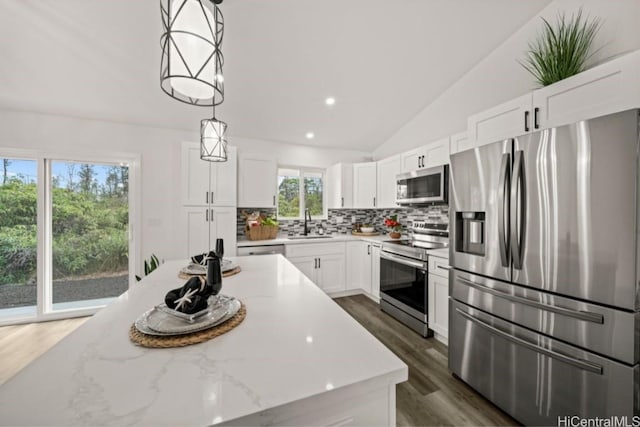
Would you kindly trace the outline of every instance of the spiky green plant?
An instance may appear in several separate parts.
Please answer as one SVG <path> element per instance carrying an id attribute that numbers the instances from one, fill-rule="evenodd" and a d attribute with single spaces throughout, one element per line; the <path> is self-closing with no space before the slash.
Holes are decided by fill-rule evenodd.
<path id="1" fill-rule="evenodd" d="M 145 276 L 149 274 L 159 267 L 161 263 L 155 254 L 152 254 L 149 260 L 145 260 L 144 263 L 144 275 L 141 277 L 137 275 L 135 276 L 137 281 L 139 281 Z"/>
<path id="2" fill-rule="evenodd" d="M 598 18 L 589 19 L 582 16 L 582 8 L 577 14 L 568 19 L 564 13 L 558 15 L 556 26 L 552 26 L 546 19 L 542 18 L 544 25 L 542 32 L 535 41 L 529 43 L 529 49 L 524 63 L 520 62 L 523 67 L 532 74 L 541 86 L 546 86 L 576 74 L 583 71 L 585 63 L 595 52 L 590 52 L 593 41 L 600 28 L 601 23 Z"/>

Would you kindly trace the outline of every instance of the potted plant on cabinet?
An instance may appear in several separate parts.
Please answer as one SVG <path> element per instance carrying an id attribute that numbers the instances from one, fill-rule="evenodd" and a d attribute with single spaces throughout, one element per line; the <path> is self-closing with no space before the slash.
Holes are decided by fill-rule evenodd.
<path id="1" fill-rule="evenodd" d="M 401 237 L 402 226 L 397 219 L 397 215 L 393 215 L 385 218 L 384 222 L 385 226 L 389 228 L 390 232 L 389 231 L 389 236 L 393 239 L 397 239 Z"/>

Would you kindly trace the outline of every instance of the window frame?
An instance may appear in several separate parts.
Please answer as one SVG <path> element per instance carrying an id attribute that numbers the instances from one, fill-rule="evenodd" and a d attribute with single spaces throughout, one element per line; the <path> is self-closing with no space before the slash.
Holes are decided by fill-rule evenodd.
<path id="1" fill-rule="evenodd" d="M 304 183 L 305 173 L 321 174 L 322 186 L 322 203 L 323 211 L 321 215 L 311 215 L 312 220 L 328 220 L 327 193 L 327 176 L 326 169 L 314 167 L 293 166 L 285 165 L 278 165 L 276 177 L 276 186 L 278 197 L 277 196 L 278 202 L 276 205 L 276 215 L 279 220 L 304 220 L 304 214 L 306 206 L 306 201 L 304 193 Z M 300 214 L 296 217 L 290 217 L 280 216 L 279 197 L 280 191 L 278 181 L 280 176 L 280 169 L 294 170 L 298 170 L 300 179 L 299 192 L 299 210 Z"/>
<path id="2" fill-rule="evenodd" d="M 35 161 L 37 166 L 37 270 L 36 311 L 34 315 L 0 317 L 0 326 L 15 324 L 46 321 L 93 315 L 106 305 L 77 308 L 53 309 L 52 284 L 52 162 L 60 161 L 101 164 L 127 164 L 129 168 L 128 180 L 129 184 L 128 194 L 129 220 L 128 232 L 129 246 L 128 262 L 129 290 L 135 282 L 135 276 L 141 255 L 141 230 L 140 223 L 141 201 L 141 155 L 136 153 L 72 150 L 37 150 L 0 147 L 0 157 Z"/>

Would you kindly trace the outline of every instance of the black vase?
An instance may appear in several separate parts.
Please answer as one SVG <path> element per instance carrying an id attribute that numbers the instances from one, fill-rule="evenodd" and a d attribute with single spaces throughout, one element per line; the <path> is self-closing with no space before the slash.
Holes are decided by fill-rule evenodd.
<path id="1" fill-rule="evenodd" d="M 221 260 L 218 256 L 214 255 L 208 258 L 207 263 L 207 284 L 211 287 L 212 295 L 218 295 L 222 288 L 222 281 Z"/>
<path id="2" fill-rule="evenodd" d="M 216 241 L 215 249 L 215 253 L 220 259 L 221 260 L 223 259 L 224 251 L 224 246 L 223 239 L 221 238 L 217 238 Z"/>

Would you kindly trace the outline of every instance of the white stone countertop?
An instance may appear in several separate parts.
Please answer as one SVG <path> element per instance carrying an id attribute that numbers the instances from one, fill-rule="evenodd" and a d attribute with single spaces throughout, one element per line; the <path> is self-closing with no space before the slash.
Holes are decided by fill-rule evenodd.
<path id="1" fill-rule="evenodd" d="M 0 387 L 0 424 L 5 425 L 158 425 L 202 426 L 221 423 L 309 397 L 378 380 L 394 384 L 407 380 L 408 368 L 404 363 L 353 319 L 280 254 L 236 258 L 243 271 L 239 275 L 224 279 L 222 293 L 240 298 L 247 307 L 247 319 L 232 331 L 204 343 L 181 348 L 151 349 L 135 346 L 128 338 L 129 327 L 140 314 L 162 302 L 166 292 L 183 284 L 176 274 L 188 261 L 169 261 L 144 279 Z"/>
<path id="2" fill-rule="evenodd" d="M 279 236 L 275 239 L 263 240 L 257 240 L 239 239 L 237 242 L 237 247 L 268 246 L 277 245 L 312 244 L 317 244 L 337 242 L 355 241 L 361 240 L 374 243 L 380 243 L 392 240 L 388 235 L 366 236 L 357 236 L 350 234 L 332 234 L 330 238 L 304 239 L 290 239 L 285 236 Z M 449 259 L 449 248 L 443 248 L 430 250 L 427 251 L 429 255 Z"/>

